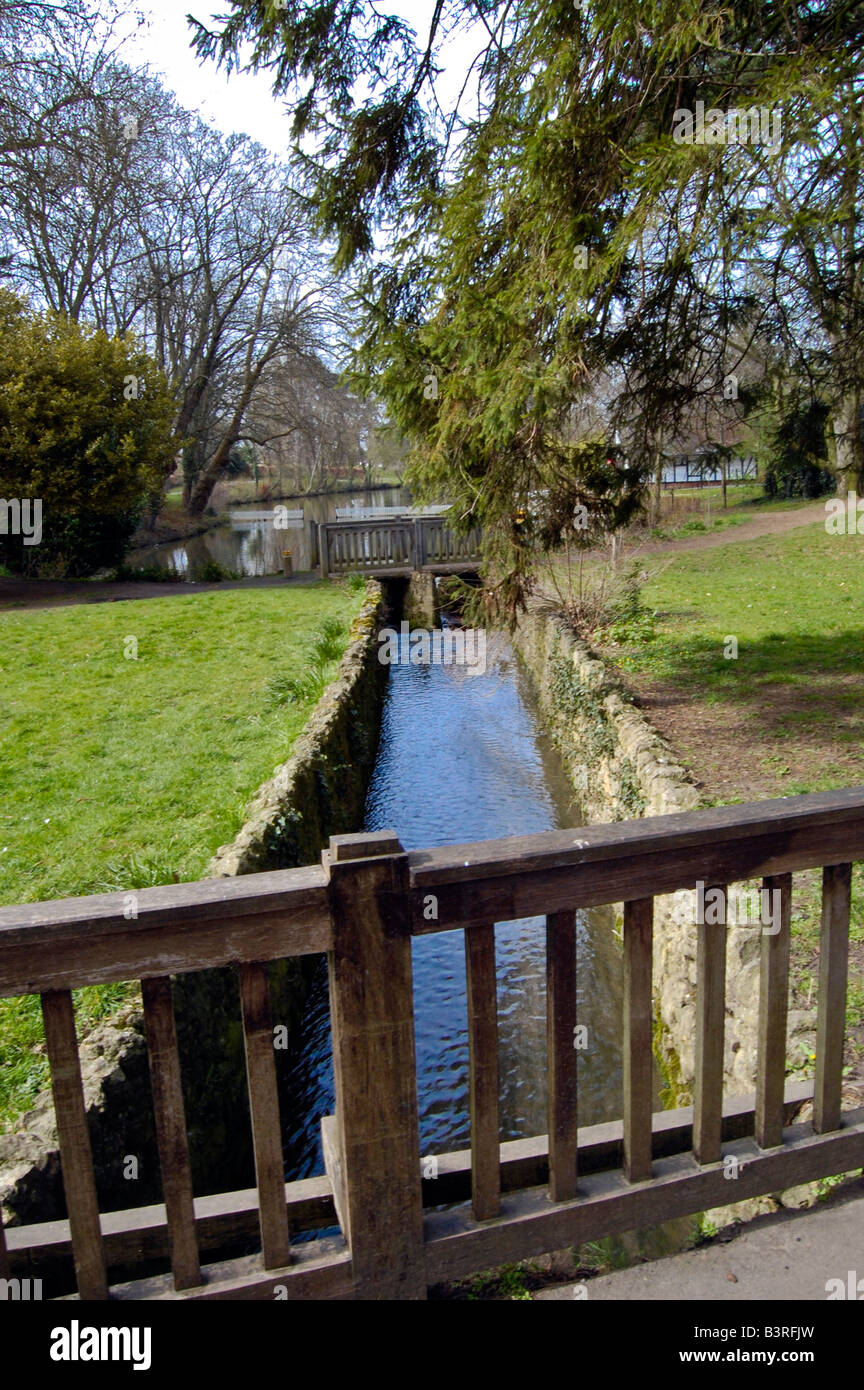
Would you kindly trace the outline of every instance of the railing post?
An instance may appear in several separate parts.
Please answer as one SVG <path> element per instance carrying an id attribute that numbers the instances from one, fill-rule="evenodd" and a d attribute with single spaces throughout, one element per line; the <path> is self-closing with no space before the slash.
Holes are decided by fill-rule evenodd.
<path id="1" fill-rule="evenodd" d="M 693 1150 L 698 1163 L 705 1164 L 719 1162 L 722 1156 L 722 1112 L 724 1060 L 726 936 L 724 909 L 722 924 L 701 922 L 697 926 L 697 988 L 696 1055 L 693 1134 Z M 728 900 L 727 886 L 723 884 L 720 890 L 724 905 Z"/>
<path id="2" fill-rule="evenodd" d="M 326 580 L 326 575 L 328 575 L 328 550 L 326 550 L 326 521 L 319 521 L 318 526 L 318 570 L 321 575 L 322 580 Z"/>
<path id="3" fill-rule="evenodd" d="M 414 547 L 413 568 L 420 571 L 426 562 L 425 529 L 425 524 L 423 518 L 416 518 L 413 523 L 414 529 Z"/>
<path id="4" fill-rule="evenodd" d="M 847 989 L 851 880 L 851 863 L 823 867 L 823 881 L 819 973 L 819 985 L 813 1127 L 815 1133 L 824 1133 L 841 1127 L 842 1077 Z"/>
<path id="5" fill-rule="evenodd" d="M 407 855 L 391 831 L 332 836 L 322 859 L 328 873 L 334 945 L 329 955 L 330 1002 L 336 1100 L 335 1166 L 338 1170 L 337 1210 L 351 1253 L 355 1296 L 360 1299 L 422 1299 L 426 1298 Z"/>

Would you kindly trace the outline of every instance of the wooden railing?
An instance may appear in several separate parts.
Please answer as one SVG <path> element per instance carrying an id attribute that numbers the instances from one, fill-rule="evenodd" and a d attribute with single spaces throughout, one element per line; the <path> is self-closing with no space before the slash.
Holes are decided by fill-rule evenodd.
<path id="1" fill-rule="evenodd" d="M 72 1250 L 81 1298 L 106 1298 L 109 1267 L 169 1256 L 172 1272 L 111 1287 L 116 1298 L 425 1298 L 427 1286 L 498 1265 L 854 1169 L 864 1164 L 864 1110 L 840 1112 L 852 861 L 864 857 L 864 788 L 410 853 L 388 832 L 333 837 L 319 867 L 140 891 L 132 922 L 118 894 L 0 910 L 0 995 L 41 994 L 69 1221 L 10 1227 L 0 1239 L 0 1276 L 38 1275 L 49 1260 Z M 762 934 L 757 1093 L 723 1101 L 723 1044 L 725 1027 L 725 928 L 698 924 L 695 1107 L 651 1116 L 652 898 L 701 883 L 724 885 L 756 877 L 780 892 L 780 931 Z M 98 1213 L 70 990 L 78 986 L 141 979 L 165 1206 L 105 1214 Z M 207 1198 L 193 1198 L 169 976 L 227 964 L 236 966 L 245 1040 L 257 1189 Z M 322 1122 L 327 1177 L 285 1184 L 266 963 L 276 958 L 328 953 L 336 1114 Z M 471 1150 L 437 1157 L 437 1178 L 421 1178 L 410 938 L 446 929 L 464 931 L 467 961 Z M 548 1136 L 499 1144 L 495 923 L 536 915 L 546 916 Z M 624 1114 L 618 1124 L 577 1128 L 575 913 L 582 908 L 619 901 L 624 905 Z M 784 1084 L 792 873 L 823 868 L 817 1057 L 814 1084 Z M 203 1266 L 200 1255 L 256 1228 L 260 1254 Z M 290 1243 L 291 1231 L 320 1230 L 338 1221 L 342 1237 Z M 812 1093 L 813 1121 L 789 1125 L 796 1108 Z M 732 1155 L 740 1166 L 733 1192 L 723 1161 Z"/>
<path id="2" fill-rule="evenodd" d="M 347 520 L 320 524 L 318 530 L 318 553 L 321 576 L 361 573 L 379 577 L 409 576 L 418 570 L 443 574 L 476 570 L 480 559 L 480 530 L 474 529 L 463 536 L 451 529 L 442 518 L 429 516 L 409 518 L 404 516 L 400 518 L 376 520 Z"/>

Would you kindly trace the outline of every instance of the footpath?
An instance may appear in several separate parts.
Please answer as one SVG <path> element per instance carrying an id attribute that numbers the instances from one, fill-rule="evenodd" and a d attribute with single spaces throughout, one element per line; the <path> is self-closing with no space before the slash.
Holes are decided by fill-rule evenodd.
<path id="1" fill-rule="evenodd" d="M 864 1300 L 864 1176 L 845 1184 L 842 1190 L 811 1208 L 770 1213 L 722 1233 L 709 1243 L 692 1250 L 586 1280 L 543 1289 L 533 1294 L 533 1300 L 642 1301 L 741 1301 L 780 1300 L 789 1301 Z"/>

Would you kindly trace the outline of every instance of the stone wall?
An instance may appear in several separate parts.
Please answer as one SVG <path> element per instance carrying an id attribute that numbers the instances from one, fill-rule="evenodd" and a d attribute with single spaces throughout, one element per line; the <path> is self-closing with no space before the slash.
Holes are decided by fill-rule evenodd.
<path id="1" fill-rule="evenodd" d="M 521 617 L 512 642 L 530 673 L 546 724 L 558 747 L 589 824 L 688 811 L 699 806 L 700 793 L 670 749 L 633 702 L 629 694 L 608 667 L 554 615 L 535 611 Z M 695 1072 L 696 968 L 695 892 L 688 890 L 655 899 L 654 991 L 658 1049 L 678 1104 L 690 1103 Z M 728 1095 L 749 1093 L 755 1088 L 760 947 L 759 930 L 727 929 L 727 971 L 725 1083 Z M 813 1015 L 794 1011 L 789 1016 L 789 1049 L 791 1056 L 812 1039 Z"/>
<path id="2" fill-rule="evenodd" d="M 378 660 L 377 629 L 390 620 L 383 587 L 370 584 L 334 682 L 325 690 L 288 759 L 254 797 L 243 828 L 231 844 L 221 847 L 209 866 L 208 876 L 229 876 L 316 862 L 330 835 L 357 829 L 362 823 L 366 790 L 374 764 L 387 670 Z M 244 1073 L 243 1041 L 235 974 L 229 970 L 214 970 L 176 978 L 174 995 L 195 1190 L 199 1194 L 254 1185 L 254 1175 Z M 101 1208 L 107 1211 L 161 1200 L 161 1186 L 153 1130 L 146 1048 L 139 995 L 82 1040 L 80 1048 L 83 1084 Z M 7 1225 L 54 1219 L 65 1213 L 51 1091 L 43 1094 L 15 1133 L 0 1136 L 0 1205 Z M 315 957 L 274 963 L 270 970 L 274 1024 L 284 1023 L 291 1033 L 301 1015 L 310 970 L 315 968 Z M 137 1160 L 138 1178 L 124 1177 L 130 1155 Z"/>

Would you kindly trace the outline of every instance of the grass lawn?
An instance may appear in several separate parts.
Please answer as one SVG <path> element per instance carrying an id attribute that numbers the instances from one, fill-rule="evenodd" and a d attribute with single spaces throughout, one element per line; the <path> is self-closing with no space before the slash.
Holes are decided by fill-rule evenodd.
<path id="1" fill-rule="evenodd" d="M 616 625 L 594 644 L 618 665 L 651 721 L 668 738 L 702 786 L 705 805 L 795 794 L 864 783 L 864 537 L 828 535 L 819 524 L 774 536 L 663 557 L 650 557 L 642 598 L 648 612 L 629 623 Z M 797 875 L 793 929 L 795 1001 L 802 1006 L 815 997 L 814 973 L 818 959 L 819 875 Z M 853 875 L 853 919 L 848 1020 L 855 1059 L 864 1064 L 864 872 L 859 865 Z"/>
<path id="2" fill-rule="evenodd" d="M 619 642 L 604 647 L 641 685 L 684 694 L 722 712 L 725 757 L 736 757 L 737 772 L 757 784 L 762 795 L 781 795 L 864 782 L 864 540 L 856 536 L 830 536 L 818 525 L 773 536 L 647 562 L 650 577 L 642 590 L 645 607 L 655 615 L 612 630 Z"/>
<path id="3" fill-rule="evenodd" d="M 233 591 L 0 614 L 0 905 L 192 880 L 203 875 L 214 851 L 238 832 L 251 794 L 289 754 L 325 682 L 333 676 L 363 592 L 342 585 L 318 584 L 305 587 Z M 30 1103 L 46 1081 L 38 1000 L 0 1000 L 0 1128 Z M 79 991 L 79 1026 L 82 1030 L 116 1006 L 128 985 Z"/>
<path id="4" fill-rule="evenodd" d="M 654 540 L 676 540 L 706 532 L 713 533 L 753 520 L 767 513 L 794 511 L 812 505 L 813 499 L 778 499 L 766 497 L 760 482 L 747 482 L 727 485 L 727 508 L 722 507 L 722 488 L 718 486 L 695 489 L 664 490 L 664 514 L 660 525 L 647 528 L 647 536 Z"/>

